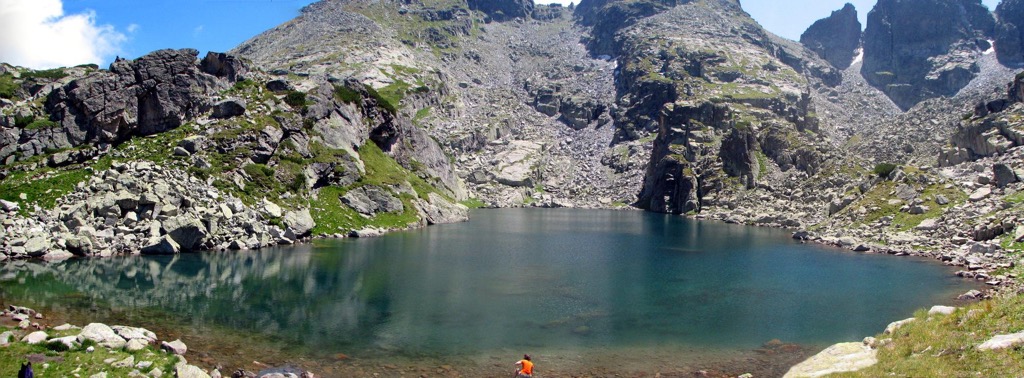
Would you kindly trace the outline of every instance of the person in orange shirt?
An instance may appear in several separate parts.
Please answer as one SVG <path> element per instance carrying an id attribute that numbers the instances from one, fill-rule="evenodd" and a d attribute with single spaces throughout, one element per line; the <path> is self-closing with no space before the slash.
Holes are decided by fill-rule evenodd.
<path id="1" fill-rule="evenodd" d="M 516 378 L 532 378 L 534 364 L 531 360 L 530 356 L 524 353 L 523 359 L 515 363 L 516 368 Z"/>

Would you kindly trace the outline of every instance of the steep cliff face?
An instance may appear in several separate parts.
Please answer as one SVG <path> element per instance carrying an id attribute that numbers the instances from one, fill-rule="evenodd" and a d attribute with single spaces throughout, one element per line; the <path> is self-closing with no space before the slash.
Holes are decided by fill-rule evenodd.
<path id="1" fill-rule="evenodd" d="M 705 1 L 685 4 L 646 19 L 621 31 L 620 75 L 617 82 L 616 143 L 628 143 L 654 136 L 651 158 L 636 206 L 653 211 L 675 213 L 699 212 L 711 198 L 724 198 L 798 172 L 813 175 L 824 160 L 818 146 L 824 137 L 820 134 L 807 89 L 812 82 L 827 88 L 820 75 L 831 80 L 834 73 L 829 65 L 802 48 L 767 34 L 733 1 Z"/>
<path id="2" fill-rule="evenodd" d="M 1016 66 L 1024 64 L 1024 1 L 1016 0 L 1003 0 L 997 6 L 995 11 L 998 16 L 998 24 L 996 28 L 995 43 L 996 51 L 1000 62 L 1006 65 L 1012 65 Z"/>
<path id="3" fill-rule="evenodd" d="M 828 17 L 817 21 L 808 28 L 800 37 L 800 42 L 837 68 L 842 69 L 848 68 L 854 59 L 856 51 L 860 46 L 861 38 L 861 27 L 856 8 L 848 2 L 842 9 L 835 11 Z"/>
<path id="4" fill-rule="evenodd" d="M 995 31 L 995 20 L 986 7 L 978 0 L 941 1 L 937 0 L 880 0 L 869 13 L 867 26 L 864 34 L 864 60 L 861 72 L 870 84 L 883 91 L 899 106 L 905 110 L 926 99 L 954 95 L 974 78 L 979 71 L 976 61 L 979 55 L 991 47 L 988 41 Z"/>

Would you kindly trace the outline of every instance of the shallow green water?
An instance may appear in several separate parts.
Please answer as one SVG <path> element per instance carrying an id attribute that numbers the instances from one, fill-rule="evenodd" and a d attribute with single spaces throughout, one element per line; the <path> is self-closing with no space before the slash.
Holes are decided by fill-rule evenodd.
<path id="1" fill-rule="evenodd" d="M 785 231 L 688 220 L 680 217 L 628 211 L 522 209 L 474 211 L 470 222 L 388 235 L 380 238 L 318 241 L 313 244 L 260 251 L 209 253 L 162 257 L 77 260 L 51 265 L 23 263 L 1 265 L 0 301 L 86 314 L 100 321 L 112 317 L 155 328 L 160 324 L 191 328 L 193 334 L 234 332 L 316 356 L 342 352 L 356 356 L 440 356 L 472 354 L 484 351 L 572 350 L 576 354 L 620 348 L 696 348 L 750 350 L 772 339 L 815 345 L 860 339 L 881 331 L 888 322 L 908 317 L 917 308 L 948 302 L 968 286 L 951 275 L 949 269 L 931 261 L 855 253 L 795 242 Z"/>

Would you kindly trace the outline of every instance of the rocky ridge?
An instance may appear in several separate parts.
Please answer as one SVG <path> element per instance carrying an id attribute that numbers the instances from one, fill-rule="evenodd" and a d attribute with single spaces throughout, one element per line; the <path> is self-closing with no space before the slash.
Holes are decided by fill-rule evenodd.
<path id="1" fill-rule="evenodd" d="M 837 68 L 842 69 L 848 68 L 853 61 L 861 42 L 861 25 L 857 17 L 857 9 L 848 2 L 842 9 L 835 11 L 828 17 L 817 21 L 808 28 L 800 37 L 800 42 Z"/>

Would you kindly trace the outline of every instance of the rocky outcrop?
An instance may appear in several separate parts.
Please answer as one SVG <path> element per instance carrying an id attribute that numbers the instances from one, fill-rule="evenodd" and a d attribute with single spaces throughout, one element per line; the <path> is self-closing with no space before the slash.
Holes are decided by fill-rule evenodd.
<path id="1" fill-rule="evenodd" d="M 594 56 L 605 55 L 615 56 L 619 54 L 619 44 L 616 40 L 616 33 L 644 18 L 660 13 L 677 5 L 688 3 L 692 0 L 646 0 L 634 1 L 592 0 L 582 0 L 576 8 L 574 14 L 580 24 L 592 28 L 591 37 L 586 43 L 588 48 Z"/>
<path id="2" fill-rule="evenodd" d="M 860 47 L 861 33 L 861 25 L 857 16 L 857 11 L 852 4 L 848 3 L 841 10 L 833 11 L 829 17 L 816 21 L 800 36 L 800 42 L 837 68 L 842 69 L 848 68 L 853 61 L 856 51 Z"/>
<path id="3" fill-rule="evenodd" d="M 996 20 L 980 0 L 916 0 L 910 1 L 880 0 L 869 13 L 863 41 L 864 59 L 861 72 L 869 83 L 884 92 L 904 111 L 926 99 L 942 96 L 952 96 L 971 81 L 979 71 L 976 60 L 980 53 L 991 47 L 987 41 L 993 34 Z"/>
<path id="4" fill-rule="evenodd" d="M 950 139 L 949 145 L 943 148 L 938 157 L 938 165 L 943 166 L 950 166 L 972 161 L 1005 153 L 1010 149 L 1024 145 L 1024 123 L 1020 122 L 1018 114 L 1024 110 L 1024 99 L 1021 95 L 1021 88 L 1024 88 L 1024 75 L 1017 75 L 1013 83 L 1008 84 L 1005 96 L 990 101 L 982 101 L 975 106 L 974 116 L 963 119 L 957 127 Z"/>
<path id="5" fill-rule="evenodd" d="M 468 0 L 469 9 L 480 11 L 488 15 L 490 19 L 499 22 L 509 21 L 518 18 L 526 18 L 530 17 L 534 9 L 534 4 L 533 0 L 507 0 L 503 1 L 483 0 Z"/>
<path id="6" fill-rule="evenodd" d="M 998 58 L 1002 64 L 1010 66 L 1018 66 L 1024 64 L 1024 1 L 1018 0 L 1002 0 L 996 7 L 995 12 L 998 16 L 998 23 L 995 38 L 995 47 Z"/>

